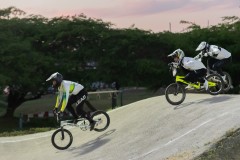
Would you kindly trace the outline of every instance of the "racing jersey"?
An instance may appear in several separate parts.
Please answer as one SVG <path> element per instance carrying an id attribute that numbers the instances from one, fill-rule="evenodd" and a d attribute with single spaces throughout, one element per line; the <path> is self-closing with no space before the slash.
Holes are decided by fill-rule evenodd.
<path id="1" fill-rule="evenodd" d="M 193 59 L 195 58 L 188 57 L 184 57 L 181 62 L 181 66 L 186 69 L 189 70 L 193 71 L 196 70 L 204 68 L 206 68 L 204 64 L 200 61 Z"/>
<path id="2" fill-rule="evenodd" d="M 220 60 L 231 57 L 231 53 L 229 52 L 223 48 L 219 47 L 215 45 L 210 45 L 209 52 L 207 54 L 212 57 L 216 59 Z"/>
<path id="3" fill-rule="evenodd" d="M 56 103 L 55 108 L 58 108 L 61 104 L 62 102 L 62 105 L 60 110 L 62 113 L 65 109 L 68 102 L 69 96 L 71 95 L 75 95 L 79 93 L 80 91 L 84 89 L 84 85 L 83 87 L 82 85 L 75 82 L 65 80 L 64 79 L 58 89 L 58 93 Z"/>

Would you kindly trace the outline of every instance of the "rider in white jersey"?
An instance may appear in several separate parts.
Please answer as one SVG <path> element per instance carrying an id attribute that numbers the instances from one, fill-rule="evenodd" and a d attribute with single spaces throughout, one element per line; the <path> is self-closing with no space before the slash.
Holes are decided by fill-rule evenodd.
<path id="1" fill-rule="evenodd" d="M 225 76 L 222 70 L 222 67 L 226 65 L 226 64 L 231 62 L 232 58 L 231 57 L 231 53 L 229 52 L 225 49 L 215 45 L 210 45 L 206 42 L 204 41 L 199 44 L 199 45 L 196 49 L 196 51 L 201 51 L 202 55 L 206 57 L 209 56 L 210 58 L 208 62 L 208 64 L 210 67 L 212 69 L 216 71 L 222 76 L 223 80 L 227 79 L 226 78 L 226 74 Z"/>
<path id="2" fill-rule="evenodd" d="M 208 82 L 204 77 L 206 76 L 207 70 L 204 64 L 200 61 L 196 60 L 193 58 L 189 57 L 185 57 L 185 56 L 184 52 L 180 49 L 177 49 L 172 53 L 167 56 L 169 57 L 173 57 L 175 62 L 177 62 L 182 69 L 186 72 L 187 72 L 186 77 L 185 75 L 185 80 L 190 82 L 193 83 L 197 82 L 198 81 L 203 84 L 204 87 L 207 91 L 208 87 Z M 193 88 L 191 87 L 193 86 L 189 85 L 185 88 Z"/>
<path id="3" fill-rule="evenodd" d="M 206 69 L 205 65 L 200 61 L 195 60 L 194 58 L 189 57 L 185 57 L 183 58 L 181 63 L 183 68 L 184 68 L 191 71 L 202 69 Z"/>
<path id="4" fill-rule="evenodd" d="M 91 125 L 90 131 L 91 130 L 92 130 L 95 124 L 95 121 L 92 120 L 83 109 L 83 104 L 86 102 L 87 98 L 87 93 L 84 88 L 84 86 L 78 83 L 66 80 L 63 80 L 63 76 L 60 73 L 56 72 L 57 73 L 53 73 L 46 81 L 52 80 L 53 84 L 53 87 L 58 89 L 58 94 L 55 107 L 54 108 L 55 111 L 61 106 L 59 113 L 65 112 L 64 111 L 66 107 L 71 114 L 72 114 L 75 119 L 74 122 L 77 122 L 77 120 L 79 117 L 78 115 L 87 119 L 88 119 Z M 94 107 L 91 106 L 89 102 L 87 102 L 88 107 L 94 111 L 95 111 Z M 72 104 L 76 103 L 76 113 L 75 111 L 72 105 L 74 105 Z"/>

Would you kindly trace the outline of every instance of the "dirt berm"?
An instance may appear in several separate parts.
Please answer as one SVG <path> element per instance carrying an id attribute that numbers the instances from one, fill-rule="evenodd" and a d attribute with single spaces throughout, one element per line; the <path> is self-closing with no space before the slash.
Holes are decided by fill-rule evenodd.
<path id="1" fill-rule="evenodd" d="M 186 100 L 180 106 L 172 106 L 166 101 L 165 96 L 159 96 L 139 101 L 108 112 L 111 119 L 111 123 L 109 127 L 106 131 L 102 132 L 87 131 L 83 132 L 78 128 L 70 128 L 73 135 L 73 144 L 66 150 L 61 151 L 54 148 L 51 143 L 51 135 L 53 131 L 49 132 L 23 136 L 13 137 L 4 137 L 0 138 L 0 160 L 41 160 L 45 159 L 50 160 L 78 160 L 80 159 L 95 160 L 185 160 L 194 159 L 206 151 L 209 151 L 213 145 L 224 137 L 239 132 L 232 132 L 240 127 L 240 95 L 223 95 L 213 96 L 206 94 L 187 94 Z M 220 153 L 229 153 L 229 150 L 225 149 Z M 219 142 L 217 149 L 224 143 Z M 234 144 L 235 140 L 233 141 L 229 145 Z"/>

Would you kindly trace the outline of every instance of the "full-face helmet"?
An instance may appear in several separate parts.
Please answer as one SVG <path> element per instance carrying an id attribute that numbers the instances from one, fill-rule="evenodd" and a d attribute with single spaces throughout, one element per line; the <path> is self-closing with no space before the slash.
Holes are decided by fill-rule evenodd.
<path id="1" fill-rule="evenodd" d="M 203 41 L 202 41 L 196 49 L 196 51 L 200 51 L 207 52 L 209 49 L 209 44 L 207 42 Z"/>
<path id="2" fill-rule="evenodd" d="M 56 87 L 60 86 L 60 85 L 63 80 L 63 78 L 62 74 L 61 74 L 57 72 L 53 73 L 46 81 L 51 81 L 49 80 L 56 81 L 56 86 L 53 87 Z"/>
<path id="3" fill-rule="evenodd" d="M 180 49 L 175 50 L 173 53 L 172 53 L 167 56 L 169 57 L 173 57 L 173 58 L 177 57 L 179 62 L 180 61 L 181 61 L 184 56 L 185 56 L 184 52 Z"/>

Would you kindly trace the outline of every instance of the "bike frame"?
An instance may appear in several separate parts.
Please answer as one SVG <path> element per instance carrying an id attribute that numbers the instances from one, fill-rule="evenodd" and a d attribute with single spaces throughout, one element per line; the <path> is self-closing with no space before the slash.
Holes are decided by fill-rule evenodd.
<path id="1" fill-rule="evenodd" d="M 89 123 L 84 122 L 87 120 L 84 118 L 79 118 L 77 123 L 75 124 L 71 121 L 73 120 L 68 120 L 60 121 L 60 128 L 64 128 L 66 126 L 78 127 L 82 130 L 84 131 L 88 129 L 90 129 L 90 127 Z M 96 120 L 95 126 L 96 126 L 102 123 L 102 120 L 98 120 L 97 122 Z"/>
<path id="2" fill-rule="evenodd" d="M 207 70 L 207 75 L 210 75 L 211 73 L 220 74 L 215 70 L 211 69 L 209 65 L 209 57 L 207 57 L 207 68 L 206 66 Z M 202 61 L 202 59 L 203 57 L 197 55 L 195 58 L 196 59 Z"/>
<path id="3" fill-rule="evenodd" d="M 180 83 L 178 82 L 183 83 L 187 85 L 190 85 L 196 89 L 201 89 L 201 86 L 199 82 L 197 82 L 197 84 L 189 82 L 185 80 L 184 81 L 185 76 L 178 76 L 177 74 L 176 78 L 175 82 L 176 80 L 176 83 Z M 209 82 L 208 80 L 208 87 L 215 87 L 217 84 L 213 82 Z"/>
<path id="4" fill-rule="evenodd" d="M 71 121 L 73 120 L 65 120 L 60 122 L 60 126 L 62 127 L 67 126 L 82 127 L 87 126 L 83 123 L 85 123 L 85 119 L 83 118 L 77 120 L 79 121 L 75 124 Z M 79 123 L 80 122 L 82 123 Z"/>
<path id="5" fill-rule="evenodd" d="M 207 68 L 206 66 L 207 70 L 207 75 L 210 75 L 211 73 L 220 74 L 218 72 L 210 68 L 209 63 L 209 57 L 207 60 Z"/>
<path id="6" fill-rule="evenodd" d="M 175 80 L 178 84 L 180 82 L 186 84 L 186 85 L 190 85 L 196 89 L 200 89 L 200 87 L 201 87 L 199 82 L 196 83 L 198 84 L 187 82 L 189 81 L 184 80 L 185 76 L 176 76 L 176 80 Z"/>
<path id="7" fill-rule="evenodd" d="M 60 122 L 60 128 L 62 129 L 66 126 L 78 127 L 82 130 L 84 131 L 90 128 L 90 125 L 85 123 L 85 120 L 87 119 L 83 118 L 79 118 L 77 123 L 76 124 L 71 121 L 73 120 L 65 120 L 61 121 L 59 118 L 59 116 L 60 115 L 56 114 L 57 121 Z M 97 121 L 96 124 L 98 124 L 101 122 Z"/>

